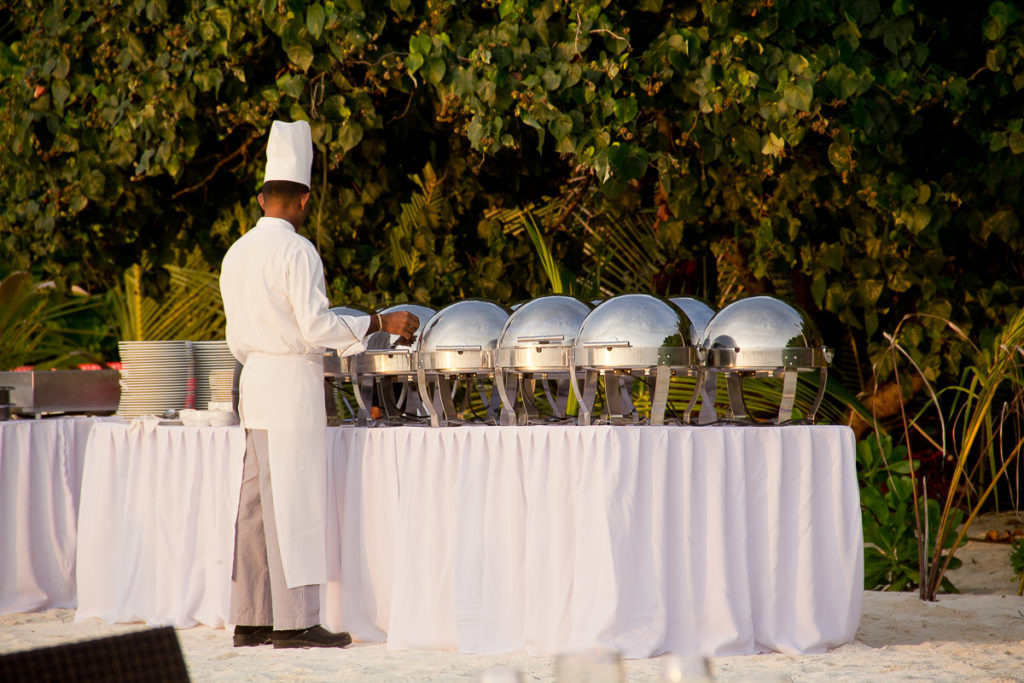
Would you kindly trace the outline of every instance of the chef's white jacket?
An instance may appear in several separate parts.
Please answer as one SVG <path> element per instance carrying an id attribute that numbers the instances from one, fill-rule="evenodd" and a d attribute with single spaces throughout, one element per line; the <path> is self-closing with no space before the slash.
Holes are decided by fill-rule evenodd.
<path id="1" fill-rule="evenodd" d="M 244 366 L 241 376 L 239 414 L 245 428 L 267 429 L 274 511 L 286 581 L 289 587 L 326 583 L 326 423 L 322 359 L 325 348 L 336 348 L 341 356 L 363 351 L 370 316 L 340 316 L 329 311 L 322 262 L 314 246 L 284 219 L 265 217 L 231 246 L 223 260 L 220 285 L 227 321 L 227 342 L 233 354 Z"/>

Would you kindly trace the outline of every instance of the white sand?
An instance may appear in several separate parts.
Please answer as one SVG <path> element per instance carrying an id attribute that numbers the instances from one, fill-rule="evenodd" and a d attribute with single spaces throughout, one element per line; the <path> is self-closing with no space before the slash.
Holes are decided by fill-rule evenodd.
<path id="1" fill-rule="evenodd" d="M 949 575 L 962 594 L 941 596 L 936 603 L 921 602 L 915 593 L 865 593 L 862 618 L 855 642 L 824 654 L 800 656 L 768 654 L 714 658 L 709 665 L 717 680 L 868 681 L 886 680 L 947 681 L 1024 681 L 1024 598 L 1016 596 L 1016 584 L 1009 562 L 1009 545 L 971 541 L 957 552 L 965 566 Z M 382 644 L 352 646 L 344 650 L 275 650 L 269 647 L 233 649 L 229 631 L 201 626 L 177 632 L 193 681 L 263 680 L 472 681 L 492 667 L 513 666 L 522 672 L 524 681 L 554 681 L 553 658 L 533 657 L 521 652 L 487 656 L 427 651 L 390 651 Z M 145 627 L 140 624 L 73 623 L 74 611 L 61 610 L 0 616 L 0 653 L 34 648 L 111 635 Z M 623 667 L 627 681 L 658 681 L 663 662 L 658 659 L 624 661 Z M 1000 531 L 1024 525 L 1019 516 L 989 515 L 976 521 L 970 537 L 979 538 L 989 529 Z"/>

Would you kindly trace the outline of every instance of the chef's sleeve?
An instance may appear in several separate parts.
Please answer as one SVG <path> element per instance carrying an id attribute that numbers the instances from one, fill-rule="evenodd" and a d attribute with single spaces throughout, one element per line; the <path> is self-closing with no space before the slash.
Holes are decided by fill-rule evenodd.
<path id="1" fill-rule="evenodd" d="M 363 351 L 365 347 L 362 342 L 366 335 L 370 324 L 370 316 L 341 316 L 330 311 L 326 290 L 322 262 L 311 246 L 298 252 L 290 265 L 288 281 L 289 295 L 298 326 L 305 340 L 311 345 L 337 349 L 340 355 L 347 355 Z"/>

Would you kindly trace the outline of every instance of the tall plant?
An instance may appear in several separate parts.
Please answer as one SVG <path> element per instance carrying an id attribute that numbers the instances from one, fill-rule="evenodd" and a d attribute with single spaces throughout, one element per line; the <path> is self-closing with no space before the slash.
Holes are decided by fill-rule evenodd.
<path id="1" fill-rule="evenodd" d="M 1018 412 L 1024 407 L 1024 377 L 1019 364 L 1024 354 L 1024 308 L 1009 321 L 991 348 L 977 355 L 977 362 L 966 369 L 964 383 L 954 390 L 964 398 L 957 411 L 953 434 L 955 465 L 936 532 L 935 550 L 932 554 L 926 582 L 922 584 L 922 599 L 934 600 L 955 551 L 965 537 L 968 529 L 1024 447 L 1024 436 L 1018 435 L 1015 443 L 1003 454 L 1001 464 L 995 461 L 995 426 L 1006 420 L 1004 405 L 1012 406 L 1012 410 Z M 970 498 L 972 471 L 976 473 L 979 468 L 971 466 L 988 459 L 994 470 L 983 487 Z M 957 531 L 957 507 L 966 503 L 969 511 L 967 518 Z M 939 548 L 955 534 L 949 555 L 942 557 Z"/>

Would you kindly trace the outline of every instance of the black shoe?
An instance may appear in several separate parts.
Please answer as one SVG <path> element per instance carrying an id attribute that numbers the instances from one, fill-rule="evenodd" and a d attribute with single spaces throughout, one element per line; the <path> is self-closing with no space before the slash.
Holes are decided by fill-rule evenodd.
<path id="1" fill-rule="evenodd" d="M 236 625 L 234 629 L 233 641 L 234 647 L 242 647 L 257 646 L 271 643 L 273 630 L 272 626 L 248 626 Z"/>
<path id="2" fill-rule="evenodd" d="M 334 647 L 343 648 L 352 642 L 351 636 L 347 632 L 335 633 L 329 632 L 320 625 L 316 625 L 306 629 L 292 630 L 274 630 L 272 636 L 274 648 L 300 648 L 323 647 Z"/>

